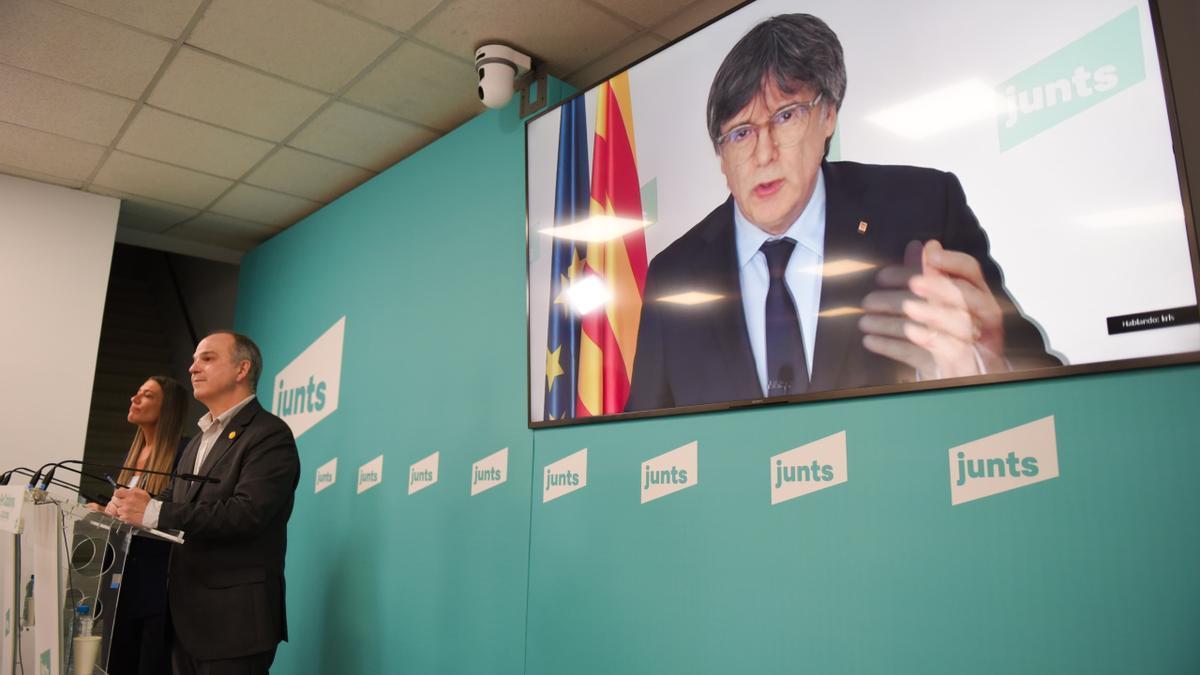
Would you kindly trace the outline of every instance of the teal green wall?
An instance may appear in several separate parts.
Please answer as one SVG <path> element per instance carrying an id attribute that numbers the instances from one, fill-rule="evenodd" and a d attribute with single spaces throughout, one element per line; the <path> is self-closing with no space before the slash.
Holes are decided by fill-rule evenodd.
<path id="1" fill-rule="evenodd" d="M 275 673 L 521 673 L 523 668 L 532 436 L 526 426 L 525 359 L 523 126 L 514 107 L 480 116 L 280 235 L 245 257 L 240 276 L 236 326 L 258 340 L 267 360 L 259 397 L 270 401 L 273 376 L 344 314 L 346 322 L 339 409 L 298 439 L 303 473 L 290 526 L 287 574 L 291 641 L 279 651 Z M 504 447 L 509 447 L 509 481 L 478 496 L 469 498 L 469 474 L 472 463 Z M 407 495 L 407 466 L 436 451 L 440 452 L 439 483 L 411 496 Z M 358 496 L 354 485 L 358 466 L 384 454 L 383 483 Z M 318 494 L 313 493 L 315 469 L 337 456 L 337 483 Z"/>
<path id="2" fill-rule="evenodd" d="M 347 316 L 339 409 L 299 439 L 304 471 L 290 528 L 288 599 L 292 640 L 279 651 L 275 673 L 791 673 L 1184 672 L 1200 667 L 1194 636 L 1200 617 L 1200 540 L 1194 535 L 1200 503 L 1192 478 L 1200 473 L 1199 367 L 1188 367 L 532 431 L 526 429 L 523 127 L 513 107 L 477 118 L 252 252 L 242 265 L 236 326 L 259 340 L 268 361 L 260 395 L 269 399 L 272 376 L 340 317 Z M 1049 415 L 1056 417 L 1061 478 L 951 508 L 947 449 Z M 846 429 L 849 482 L 772 507 L 767 484 L 769 456 Z M 646 505 L 639 505 L 640 462 L 695 439 L 699 441 L 699 485 Z M 590 459 L 588 487 L 543 505 L 542 467 L 586 446 Z M 468 494 L 470 464 L 503 447 L 510 449 L 508 482 L 474 498 Z M 440 483 L 409 497 L 404 478 L 409 464 L 440 450 Z M 384 454 L 384 484 L 355 495 L 356 467 Z M 339 459 L 337 484 L 314 495 L 314 470 L 334 456 Z"/>
<path id="3" fill-rule="evenodd" d="M 540 431 L 535 436 L 535 466 L 545 465 L 586 446 L 590 463 L 587 487 L 544 505 L 536 498 L 532 518 L 528 670 L 529 674 L 675 673 L 1194 673 L 1200 662 L 1194 635 L 1200 620 L 1200 539 L 1194 535 L 1200 504 L 1194 476 L 1200 475 L 1198 367 L 1128 373 Z M 1055 415 L 1061 477 L 952 508 L 947 464 L 949 448 L 1050 414 Z M 771 455 L 846 429 L 849 482 L 772 507 L 767 476 Z M 639 506 L 639 466 L 645 460 L 698 438 L 700 479 L 695 487 Z"/>

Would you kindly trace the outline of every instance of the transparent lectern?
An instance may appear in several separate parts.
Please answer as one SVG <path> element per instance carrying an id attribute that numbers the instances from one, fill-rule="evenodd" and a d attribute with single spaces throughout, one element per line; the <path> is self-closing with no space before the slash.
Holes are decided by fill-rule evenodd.
<path id="1" fill-rule="evenodd" d="M 0 675 L 19 673 L 46 675 L 89 675 L 106 672 L 116 609 L 119 604 L 126 556 L 132 536 L 141 536 L 182 544 L 182 535 L 131 525 L 44 491 L 26 488 L 0 487 L 0 605 L 3 643 L 0 647 Z"/>

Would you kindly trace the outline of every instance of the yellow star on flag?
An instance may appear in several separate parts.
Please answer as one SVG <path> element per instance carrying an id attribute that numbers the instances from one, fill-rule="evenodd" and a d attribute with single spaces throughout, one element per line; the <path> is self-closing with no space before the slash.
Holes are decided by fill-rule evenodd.
<path id="1" fill-rule="evenodd" d="M 579 256 L 579 251 L 576 247 L 572 252 L 572 262 L 567 271 L 567 275 L 560 275 L 560 284 L 559 293 L 552 303 L 556 305 L 565 303 L 567 301 L 566 294 L 575 280 L 583 275 L 584 263 Z"/>
<path id="2" fill-rule="evenodd" d="M 553 351 L 547 350 L 546 370 L 547 386 L 547 392 L 551 390 L 553 385 L 554 379 L 563 374 L 564 372 L 560 362 L 560 356 L 562 347 L 561 345 Z"/>
<path id="3" fill-rule="evenodd" d="M 583 262 L 580 258 L 578 248 L 574 248 L 572 254 L 572 262 L 568 270 L 568 276 L 572 281 L 576 279 L 582 271 L 583 267 Z"/>
<path id="4" fill-rule="evenodd" d="M 569 283 L 567 277 L 564 275 L 560 275 L 560 289 L 559 294 L 554 298 L 553 304 L 557 305 L 566 302 L 566 293 L 569 288 Z"/>

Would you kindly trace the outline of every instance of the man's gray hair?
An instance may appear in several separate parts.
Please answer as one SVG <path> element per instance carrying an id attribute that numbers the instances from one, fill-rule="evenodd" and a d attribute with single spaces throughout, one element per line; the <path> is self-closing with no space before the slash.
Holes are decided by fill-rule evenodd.
<path id="1" fill-rule="evenodd" d="M 257 390 L 258 383 L 263 369 L 263 362 L 260 349 L 252 339 L 245 335 L 229 330 L 220 330 L 212 334 L 228 334 L 234 339 L 233 358 L 235 363 L 239 363 L 244 360 L 249 361 L 250 365 L 247 377 L 248 382 L 252 390 Z"/>
<path id="2" fill-rule="evenodd" d="M 823 102 L 839 110 L 845 94 L 847 79 L 842 47 L 835 33 L 819 18 L 806 14 L 786 14 L 772 17 L 760 23 L 738 41 L 722 62 L 711 85 L 707 107 L 707 130 L 716 149 L 723 125 L 760 95 L 769 79 L 785 94 L 794 94 L 803 86 L 809 86 L 823 97 Z"/>

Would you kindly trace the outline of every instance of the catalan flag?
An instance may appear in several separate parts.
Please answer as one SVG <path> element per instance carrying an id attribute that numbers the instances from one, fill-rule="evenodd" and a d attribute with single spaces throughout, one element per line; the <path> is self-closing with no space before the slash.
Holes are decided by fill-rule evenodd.
<path id="1" fill-rule="evenodd" d="M 583 316 L 579 353 L 577 417 L 623 412 L 628 398 L 647 268 L 647 256 L 643 228 L 639 227 L 622 236 L 587 244 L 583 273 L 597 276 L 607 289 L 610 299 L 602 307 Z M 601 85 L 598 96 L 593 154 L 590 211 L 592 216 L 606 216 L 641 221 L 643 217 L 633 129 L 633 119 L 628 74 L 622 73 Z"/>
<path id="2" fill-rule="evenodd" d="M 546 364 L 545 419 L 575 418 L 578 359 L 580 340 L 580 320 L 567 301 L 566 292 L 574 280 L 581 275 L 585 251 L 582 244 L 570 239 L 554 238 L 552 253 Z M 555 227 L 573 224 L 589 217 L 589 186 L 585 104 L 582 95 L 566 103 L 561 109 L 554 217 Z"/>

